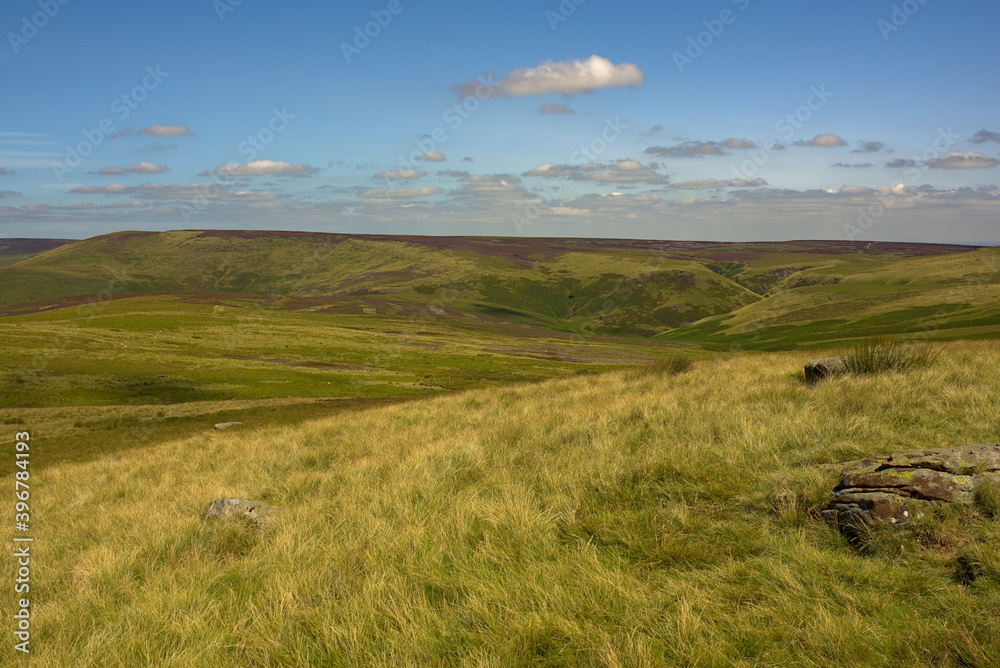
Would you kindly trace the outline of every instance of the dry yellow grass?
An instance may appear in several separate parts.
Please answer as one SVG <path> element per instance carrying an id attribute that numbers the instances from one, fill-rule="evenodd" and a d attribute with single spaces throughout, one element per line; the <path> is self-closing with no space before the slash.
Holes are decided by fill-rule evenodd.
<path id="1" fill-rule="evenodd" d="M 811 514 L 836 480 L 827 463 L 903 449 L 997 441 L 1000 436 L 1000 353 L 993 344 L 954 343 L 930 366 L 901 374 L 831 379 L 811 388 L 801 383 L 802 354 L 765 354 L 701 361 L 683 375 L 608 373 L 501 390 L 479 390 L 274 430 L 212 433 L 77 464 L 50 466 L 33 479 L 32 665 L 45 666 L 557 666 L 830 666 L 999 665 L 1000 626 L 1000 533 L 996 520 L 970 511 L 928 528 L 931 534 L 874 543 L 866 557 Z M 285 522 L 259 536 L 236 524 L 207 524 L 200 518 L 211 499 L 244 495 L 289 509 Z M 978 578 L 964 586 L 956 575 L 956 563 L 977 554 Z M 10 641 L 0 651 L 0 662 L 14 662 Z"/>

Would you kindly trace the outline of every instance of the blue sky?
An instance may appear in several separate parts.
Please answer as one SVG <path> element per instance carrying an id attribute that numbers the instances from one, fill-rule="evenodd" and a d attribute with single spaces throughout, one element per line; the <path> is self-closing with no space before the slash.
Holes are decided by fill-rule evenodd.
<path id="1" fill-rule="evenodd" d="M 87 237 L 123 229 L 291 229 L 333 232 L 734 240 L 809 239 L 896 240 L 1000 244 L 1000 4 L 984 1 L 841 2 L 737 0 L 679 3 L 578 0 L 490 3 L 412 0 L 328 3 L 215 0 L 127 3 L 74 0 L 9 0 L 0 10 L 0 75 L 6 95 L 0 122 L 0 237 Z"/>

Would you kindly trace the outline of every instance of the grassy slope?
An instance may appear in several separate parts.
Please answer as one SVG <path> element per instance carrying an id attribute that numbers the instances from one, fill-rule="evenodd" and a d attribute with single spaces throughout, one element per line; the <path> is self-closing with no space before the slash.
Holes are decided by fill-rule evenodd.
<path id="1" fill-rule="evenodd" d="M 747 244 L 598 240 L 435 238 L 285 233 L 179 231 L 162 233 L 130 232 L 112 234 L 65 246 L 0 270 L 0 304 L 12 305 L 86 295 L 155 291 L 197 291 L 275 294 L 317 299 L 334 296 L 367 296 L 449 306 L 465 313 L 488 313 L 497 308 L 519 314 L 520 320 L 559 329 L 645 336 L 754 304 L 761 294 L 797 270 L 809 267 L 842 267 L 846 270 L 884 266 L 915 254 L 957 252 L 963 248 L 884 243 L 864 253 L 850 243 L 806 242 Z"/>
<path id="2" fill-rule="evenodd" d="M 810 514 L 834 482 L 824 463 L 904 449 L 996 441 L 1000 435 L 1000 353 L 986 343 L 952 343 L 934 366 L 900 375 L 835 379 L 810 388 L 801 382 L 801 354 L 761 354 L 698 362 L 694 370 L 676 377 L 614 373 L 507 389 L 484 389 L 284 428 L 208 434 L 82 463 L 52 466 L 33 479 L 33 666 L 120 666 L 419 665 L 542 666 L 992 666 L 1000 654 L 1000 525 L 979 513 L 950 511 L 907 532 L 871 538 L 862 555 Z M 244 495 L 288 508 L 288 520 L 258 539 L 237 526 L 206 524 L 200 516 L 213 498 Z M 975 562 L 979 577 L 966 587 L 959 578 Z M 0 661 L 13 663 L 10 642 L 0 646 Z M 49 446 L 37 438 L 33 453 Z"/>
<path id="3" fill-rule="evenodd" d="M 72 242 L 75 240 L 53 239 L 0 238 L 0 267 L 11 265 L 52 249 Z"/>
<path id="4" fill-rule="evenodd" d="M 902 334 L 921 339 L 994 338 L 1000 336 L 1000 248 L 984 248 L 974 252 L 906 259 L 891 263 L 878 263 L 874 266 L 826 265 L 796 273 L 772 290 L 765 299 L 731 313 L 707 319 L 662 335 L 666 340 L 691 341 L 718 347 L 764 348 L 786 347 L 791 343 L 822 345 L 838 339 L 883 334 Z"/>
<path id="5" fill-rule="evenodd" d="M 127 298 L 0 319 L 0 423 L 29 425 L 51 443 L 36 463 L 92 456 L 97 452 L 146 445 L 167 437 L 202 432 L 216 422 L 240 420 L 251 426 L 282 421 L 289 423 L 382 401 L 395 401 L 473 387 L 494 387 L 651 362 L 677 351 L 676 343 L 575 336 L 513 325 L 498 319 L 459 318 L 402 309 L 393 312 L 344 301 L 339 310 L 303 311 L 273 309 L 254 300 L 231 295 L 198 300 L 189 295 Z"/>

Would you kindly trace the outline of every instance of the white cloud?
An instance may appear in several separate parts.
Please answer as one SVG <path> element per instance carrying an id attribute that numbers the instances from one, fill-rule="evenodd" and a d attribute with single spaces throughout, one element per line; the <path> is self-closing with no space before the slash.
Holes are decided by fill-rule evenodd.
<path id="1" fill-rule="evenodd" d="M 144 161 L 127 168 L 119 167 L 105 167 L 98 170 L 95 174 L 109 176 L 119 176 L 127 173 L 136 174 L 153 174 L 166 173 L 170 171 L 168 167 L 149 162 Z"/>
<path id="2" fill-rule="evenodd" d="M 272 191 L 245 191 L 233 192 L 225 190 L 215 183 L 206 184 L 176 185 L 147 184 L 132 186 L 126 186 L 122 184 L 112 184 L 105 186 L 83 186 L 74 188 L 68 192 L 75 194 L 94 194 L 117 195 L 127 194 L 148 199 L 167 200 L 182 199 L 199 200 L 234 201 L 249 201 L 272 200 L 277 198 L 277 194 Z"/>
<path id="3" fill-rule="evenodd" d="M 752 180 L 736 179 L 729 180 L 701 179 L 690 180 L 674 184 L 670 187 L 677 189 L 686 189 L 690 190 L 705 189 L 716 189 L 728 187 L 753 187 L 766 186 L 767 182 L 761 178 L 757 178 Z"/>
<path id="4" fill-rule="evenodd" d="M 145 135 L 161 137 L 174 136 L 194 136 L 187 125 L 151 125 L 142 129 L 137 133 L 140 135 Z"/>
<path id="5" fill-rule="evenodd" d="M 441 153 L 437 151 L 430 151 L 425 153 L 417 158 L 418 160 L 429 161 L 433 161 L 438 162 L 446 160 L 446 157 Z"/>
<path id="6" fill-rule="evenodd" d="M 983 154 L 972 152 L 953 151 L 948 153 L 942 157 L 927 161 L 927 166 L 934 168 L 954 169 L 973 168 L 988 168 L 1000 164 L 1000 160 L 991 157 Z"/>
<path id="7" fill-rule="evenodd" d="M 127 169 L 128 173 L 141 174 L 156 174 L 170 171 L 166 166 L 144 161 Z"/>
<path id="8" fill-rule="evenodd" d="M 436 195 L 443 192 L 441 188 L 433 187 L 422 187 L 420 188 L 377 189 L 371 189 L 361 192 L 360 196 L 367 199 L 392 199 L 401 198 L 422 197 Z"/>
<path id="9" fill-rule="evenodd" d="M 819 134 L 809 140 L 801 140 L 794 143 L 794 145 L 799 146 L 826 147 L 837 147 L 846 145 L 846 141 L 837 135 L 829 134 Z"/>
<path id="10" fill-rule="evenodd" d="M 470 202 L 486 202 L 519 201 L 534 198 L 522 185 L 519 177 L 509 174 L 485 174 L 481 175 L 469 175 L 460 189 L 451 194 L 458 200 Z"/>
<path id="11" fill-rule="evenodd" d="M 518 68 L 488 88 L 479 80 L 475 79 L 458 86 L 458 93 L 463 98 L 475 95 L 490 97 L 512 97 L 547 94 L 575 95 L 604 88 L 615 88 L 623 86 L 639 87 L 643 84 L 644 75 L 640 68 L 630 63 L 614 64 L 609 60 L 595 54 L 587 59 L 562 62 L 547 60 L 532 68 Z"/>
<path id="12" fill-rule="evenodd" d="M 545 163 L 524 173 L 522 176 L 531 177 L 550 177 L 554 178 L 566 174 L 572 173 L 575 168 L 569 165 L 561 164 Z"/>
<path id="13" fill-rule="evenodd" d="M 294 174 L 306 174 L 315 170 L 304 163 L 293 164 L 283 161 L 258 160 L 243 164 L 233 163 L 217 167 L 213 172 L 216 175 L 241 176 L 281 175 Z"/>
<path id="14" fill-rule="evenodd" d="M 728 155 L 730 150 L 744 150 L 754 148 L 755 144 L 747 140 L 736 138 L 729 138 L 721 142 L 711 141 L 689 141 L 673 146 L 655 146 L 647 148 L 645 152 L 649 154 L 673 157 L 697 157 L 709 155 Z"/>
<path id="15" fill-rule="evenodd" d="M 559 178 L 564 176 L 577 181 L 584 181 L 614 183 L 661 183 L 665 181 L 665 177 L 636 161 L 631 159 L 624 159 L 610 165 L 605 165 L 597 163 L 588 163 L 581 167 L 562 164 L 546 163 L 526 172 L 521 176 L 530 177 L 536 177 Z"/>
<path id="16" fill-rule="evenodd" d="M 412 169 L 405 169 L 401 170 L 397 170 L 375 173 L 374 178 L 381 178 L 393 180 L 397 180 L 418 179 L 426 175 L 426 172 Z"/>
<path id="17" fill-rule="evenodd" d="M 591 214 L 591 209 L 557 206 L 549 207 L 549 211 L 556 215 L 569 216 L 583 216 Z"/>

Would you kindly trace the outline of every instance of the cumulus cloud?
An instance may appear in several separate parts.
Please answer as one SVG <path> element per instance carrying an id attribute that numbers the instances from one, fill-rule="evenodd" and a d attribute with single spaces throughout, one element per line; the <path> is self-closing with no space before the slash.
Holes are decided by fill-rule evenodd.
<path id="1" fill-rule="evenodd" d="M 6 198 L 4 197 L 12 196 L 18 194 L 18 193 L 14 191 L 0 190 L 0 198 Z"/>
<path id="2" fill-rule="evenodd" d="M 656 124 L 648 130 L 639 134 L 640 137 L 649 137 L 656 134 L 660 132 L 665 128 L 660 124 Z"/>
<path id="3" fill-rule="evenodd" d="M 441 153 L 437 151 L 430 151 L 425 153 L 417 158 L 418 160 L 429 161 L 433 161 L 438 162 L 446 160 L 446 157 Z"/>
<path id="4" fill-rule="evenodd" d="M 99 169 L 95 174 L 109 176 L 119 176 L 127 173 L 132 174 L 153 174 L 166 173 L 170 171 L 168 167 L 149 162 L 144 161 L 127 168 L 119 167 L 107 167 Z"/>
<path id="5" fill-rule="evenodd" d="M 768 185 L 766 180 L 759 178 L 751 180 L 737 179 L 728 180 L 700 179 L 690 180 L 674 184 L 670 187 L 677 189 L 715 189 L 729 187 L 758 187 Z"/>
<path id="6" fill-rule="evenodd" d="M 830 147 L 846 146 L 847 142 L 836 134 L 819 134 L 809 140 L 802 140 L 794 142 L 795 146 Z"/>
<path id="7" fill-rule="evenodd" d="M 310 174 L 316 171 L 316 169 L 302 163 L 292 164 L 284 161 L 256 160 L 244 164 L 234 163 L 219 166 L 213 170 L 212 174 L 223 176 L 251 176 L 274 175 L 303 175 Z M 205 172 L 199 175 L 207 175 Z"/>
<path id="8" fill-rule="evenodd" d="M 466 171 L 454 170 L 448 169 L 450 170 L 439 170 L 438 174 L 454 178 L 458 178 L 463 179 L 469 177 L 470 173 Z"/>
<path id="9" fill-rule="evenodd" d="M 721 142 L 711 141 L 689 141 L 675 146 L 655 146 L 647 148 L 645 153 L 670 157 L 695 157 L 719 155 L 728 155 L 730 150 L 742 150 L 754 148 L 755 144 L 744 139 L 730 138 Z"/>
<path id="10" fill-rule="evenodd" d="M 166 166 L 144 161 L 128 168 L 126 172 L 136 174 L 155 174 L 169 172 L 170 170 Z"/>
<path id="11" fill-rule="evenodd" d="M 635 160 L 625 159 L 612 164 L 601 170 L 587 171 L 574 175 L 574 180 L 610 183 L 664 183 L 667 179 L 662 175 L 642 165 Z"/>
<path id="12" fill-rule="evenodd" d="M 933 168 L 955 169 L 976 168 L 988 168 L 1000 164 L 1000 160 L 991 157 L 983 154 L 971 152 L 953 151 L 939 158 L 926 161 L 927 166 Z"/>
<path id="13" fill-rule="evenodd" d="M 832 167 L 843 168 L 865 168 L 872 167 L 873 163 L 869 162 L 861 163 L 847 163 L 839 162 L 833 164 Z"/>
<path id="14" fill-rule="evenodd" d="M 573 114 L 577 113 L 568 105 L 562 104 L 546 104 L 539 107 L 538 111 L 543 114 Z"/>
<path id="15" fill-rule="evenodd" d="M 13 170 L 9 170 L 5 168 L 0 168 L 0 175 L 14 175 L 17 173 Z"/>
<path id="16" fill-rule="evenodd" d="M 400 170 L 396 170 L 380 172 L 375 174 L 373 178 L 381 178 L 393 180 L 397 180 L 418 179 L 426 175 L 426 172 L 412 169 L 404 169 Z"/>
<path id="17" fill-rule="evenodd" d="M 420 188 L 377 189 L 369 189 L 361 192 L 360 196 L 367 199 L 390 199 L 420 197 L 430 196 L 439 194 L 443 192 L 441 188 L 433 187 L 422 187 Z"/>
<path id="18" fill-rule="evenodd" d="M 563 164 L 545 163 L 522 174 L 522 176 L 529 177 L 551 177 L 556 178 L 563 175 L 572 173 L 577 169 L 572 166 Z"/>
<path id="19" fill-rule="evenodd" d="M 274 200 L 278 195 L 272 191 L 231 191 L 220 188 L 215 182 L 207 184 L 175 185 L 147 184 L 135 186 L 126 186 L 122 184 L 113 184 L 105 186 L 81 186 L 68 191 L 72 194 L 130 195 L 148 199 L 165 200 L 185 199 L 192 200 L 241 201 L 247 202 L 254 201 Z"/>
<path id="20" fill-rule="evenodd" d="M 490 203 L 525 200 L 534 197 L 522 186 L 520 177 L 509 174 L 492 174 L 470 175 L 464 178 L 462 187 L 452 193 L 455 199 L 469 203 Z"/>
<path id="21" fill-rule="evenodd" d="M 615 88 L 623 86 L 639 87 L 643 84 L 644 74 L 640 68 L 630 63 L 615 64 L 596 54 L 585 60 L 575 60 L 562 62 L 547 60 L 532 68 L 517 68 L 500 80 L 485 86 L 482 80 L 474 79 L 457 86 L 457 92 L 462 99 L 473 96 L 498 98 L 548 94 L 576 95 L 604 88 Z"/>
<path id="22" fill-rule="evenodd" d="M 473 162 L 473 158 L 466 156 L 467 157 L 463 157 L 462 162 Z"/>
<path id="23" fill-rule="evenodd" d="M 574 166 L 562 164 L 545 163 L 526 172 L 521 175 L 527 177 L 567 178 L 578 181 L 583 181 L 617 183 L 661 183 L 665 182 L 665 177 L 651 169 L 632 159 L 624 159 L 610 165 L 595 163 L 588 163 L 582 166 Z"/>
<path id="24" fill-rule="evenodd" d="M 1000 143 L 1000 133 L 989 131 L 982 129 L 973 136 L 969 141 L 972 143 L 988 143 L 986 142 Z"/>
<path id="25" fill-rule="evenodd" d="M 915 167 L 919 165 L 915 160 L 909 159 L 904 159 L 900 158 L 885 162 L 885 167 L 892 169 L 902 169 Z"/>
<path id="26" fill-rule="evenodd" d="M 890 153 L 894 150 L 883 143 L 875 141 L 859 141 L 856 148 L 851 151 L 851 153 L 868 153 L 883 152 Z"/>
<path id="27" fill-rule="evenodd" d="M 139 130 L 138 134 L 160 137 L 177 136 L 194 136 L 187 125 L 151 125 Z"/>

